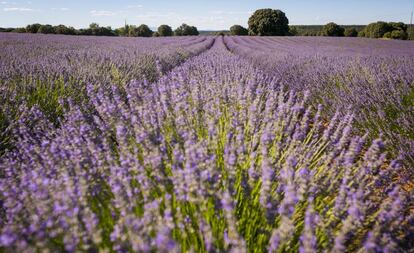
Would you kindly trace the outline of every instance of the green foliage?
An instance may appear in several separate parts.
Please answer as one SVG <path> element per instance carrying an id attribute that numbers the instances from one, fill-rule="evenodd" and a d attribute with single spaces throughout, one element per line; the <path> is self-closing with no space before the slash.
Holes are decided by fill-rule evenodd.
<path id="1" fill-rule="evenodd" d="M 27 25 L 25 30 L 26 30 L 27 33 L 37 33 L 41 25 L 42 24 L 36 23 L 35 24 Z"/>
<path id="2" fill-rule="evenodd" d="M 244 36 L 248 35 L 248 30 L 242 26 L 240 25 L 232 25 L 234 26 L 230 27 L 230 33 L 231 35 L 240 36 Z"/>
<path id="3" fill-rule="evenodd" d="M 215 35 L 220 36 L 224 36 L 229 34 L 223 31 L 218 31 L 220 32 L 216 32 Z"/>
<path id="4" fill-rule="evenodd" d="M 67 26 L 60 24 L 62 25 L 55 26 L 54 29 L 54 33 L 58 34 L 71 35 L 75 35 L 76 33 L 76 32 L 75 28 L 71 27 L 67 27 Z"/>
<path id="5" fill-rule="evenodd" d="M 129 36 L 130 25 L 125 24 L 125 25 L 126 26 L 115 29 L 115 31 L 114 31 L 117 36 Z"/>
<path id="6" fill-rule="evenodd" d="M 10 141 L 11 135 L 7 129 L 8 128 L 10 123 L 7 114 L 11 113 L 10 112 L 2 111 L 4 110 L 0 109 L 0 158 L 6 151 L 6 150 L 11 148 Z"/>
<path id="7" fill-rule="evenodd" d="M 184 36 L 199 35 L 199 33 L 196 27 L 187 25 L 188 24 L 182 24 L 181 26 L 177 28 L 174 32 L 175 36 Z"/>
<path id="8" fill-rule="evenodd" d="M 77 34 L 82 35 L 104 36 L 114 36 L 116 35 L 112 29 L 111 27 L 102 27 L 98 25 L 100 24 L 95 23 L 91 23 L 88 29 L 80 29 Z"/>
<path id="9" fill-rule="evenodd" d="M 405 24 L 401 22 L 392 22 L 388 23 L 388 24 L 392 30 L 397 30 L 407 32 L 408 26 Z"/>
<path id="10" fill-rule="evenodd" d="M 333 22 L 331 22 L 327 24 L 323 27 L 322 34 L 324 36 L 341 37 L 345 36 L 344 35 L 344 31 L 346 30 L 342 27 Z"/>
<path id="11" fill-rule="evenodd" d="M 135 25 L 132 25 L 128 26 L 128 37 L 137 37 L 138 35 L 138 27 L 135 26 Z"/>
<path id="12" fill-rule="evenodd" d="M 37 23 L 29 25 L 25 28 L 0 28 L 0 32 L 33 33 L 76 35 L 111 36 L 125 36 L 136 37 L 141 36 L 138 27 L 132 25 L 128 25 L 112 30 L 111 27 L 101 27 L 96 23 L 92 23 L 89 28 L 76 30 L 75 28 L 66 26 L 61 24 L 57 26 L 43 25 Z M 344 29 L 344 36 L 349 37 L 364 37 L 373 38 L 404 39 L 414 40 L 414 29 L 401 22 L 392 22 L 388 23 L 379 21 L 381 22 L 372 23 L 367 26 L 359 25 L 354 25 L 342 26 Z M 288 26 L 287 32 L 282 34 L 277 34 L 273 31 L 266 33 L 261 33 L 261 35 L 278 35 L 301 36 L 339 36 L 337 35 L 326 35 L 326 31 L 323 30 L 324 27 L 320 25 L 296 25 L 292 26 Z M 196 27 L 184 24 L 174 31 L 167 25 L 161 25 L 158 29 L 157 33 L 148 33 L 144 32 L 145 37 L 172 36 L 199 35 L 200 33 Z M 246 34 L 246 29 L 239 25 L 235 25 L 230 28 L 230 31 L 200 31 L 204 35 L 215 35 L 228 34 L 241 36 Z M 271 17 L 257 24 L 261 24 L 260 29 L 267 29 L 272 26 L 265 25 L 273 20 Z M 259 35 L 251 31 L 249 35 Z M 282 26 L 280 26 L 274 29 L 278 29 Z"/>
<path id="13" fill-rule="evenodd" d="M 151 37 L 153 33 L 153 32 L 147 25 L 143 24 L 138 27 L 137 26 L 137 31 L 136 35 L 139 37 Z"/>
<path id="14" fill-rule="evenodd" d="M 99 24 L 95 23 L 91 23 L 89 26 L 90 29 L 98 29 L 99 28 Z"/>
<path id="15" fill-rule="evenodd" d="M 391 31 L 390 26 L 385 22 L 380 21 L 378 22 L 369 24 L 364 30 L 365 32 L 365 36 L 371 38 L 382 38 L 386 33 Z"/>
<path id="16" fill-rule="evenodd" d="M 284 12 L 280 10 L 266 9 L 260 9 L 255 11 L 248 21 L 249 29 L 249 35 L 260 36 L 283 36 L 288 35 L 289 29 L 289 21 Z"/>
<path id="17" fill-rule="evenodd" d="M 15 28 L 17 29 L 13 29 L 12 32 L 21 33 L 26 33 L 27 32 L 25 28 Z"/>
<path id="18" fill-rule="evenodd" d="M 289 32 L 291 35 L 304 36 L 322 36 L 323 25 L 290 25 L 289 28 Z M 354 29 L 358 32 L 362 31 L 365 27 L 364 25 L 343 25 L 342 27 L 345 29 Z M 298 32 L 295 35 L 294 32 Z"/>
<path id="19" fill-rule="evenodd" d="M 114 34 L 111 28 L 112 27 L 100 27 L 98 24 L 97 27 L 90 28 L 91 30 L 91 35 L 108 36 L 113 36 Z"/>
<path id="20" fill-rule="evenodd" d="M 14 28 L 1 28 L 0 26 L 0 32 L 14 32 L 12 31 L 16 29 Z"/>
<path id="21" fill-rule="evenodd" d="M 137 27 L 133 25 L 128 26 L 128 36 L 131 37 L 151 37 L 153 33 L 147 25 L 143 24 L 138 27 Z"/>
<path id="22" fill-rule="evenodd" d="M 173 31 L 171 27 L 167 25 L 162 25 L 158 27 L 158 32 L 159 36 L 165 37 L 166 36 L 173 36 Z"/>
<path id="23" fill-rule="evenodd" d="M 409 40 L 414 40 L 414 27 L 412 26 L 408 28 L 407 27 L 407 32 L 408 36 L 407 36 Z"/>
<path id="24" fill-rule="evenodd" d="M 379 22 L 369 24 L 364 30 L 364 33 L 365 37 L 372 38 L 380 38 L 397 39 L 401 39 L 403 40 L 408 39 L 408 32 L 407 34 L 408 27 L 407 25 L 401 22 L 391 22 L 387 23 L 382 21 L 377 21 Z"/>
<path id="25" fill-rule="evenodd" d="M 394 39 L 406 40 L 408 37 L 407 33 L 405 31 L 399 30 L 393 30 L 391 33 L 391 38 Z"/>
<path id="26" fill-rule="evenodd" d="M 390 32 L 388 32 L 384 34 L 383 38 L 390 39 L 391 39 L 392 36 L 390 35 L 393 33 Z"/>
<path id="27" fill-rule="evenodd" d="M 41 25 L 38 30 L 37 33 L 50 34 L 54 34 L 55 32 L 54 27 L 48 24 L 46 25 Z"/>
<path id="28" fill-rule="evenodd" d="M 294 26 L 290 26 L 289 29 L 289 35 L 292 36 L 297 36 L 299 32 L 298 31 L 296 27 Z"/>
<path id="29" fill-rule="evenodd" d="M 63 117 L 64 108 L 60 102 L 60 100 L 70 97 L 76 100 L 83 95 L 79 87 L 72 81 L 66 82 L 62 76 L 55 79 L 42 80 L 29 77 L 22 79 L 18 78 L 10 82 L 9 85 L 10 90 L 14 90 L 14 94 L 7 94 L 4 96 L 7 100 L 0 101 L 2 103 L 2 107 L 0 107 L 0 157 L 4 154 L 7 149 L 12 149 L 14 136 L 10 128 L 12 123 L 17 121 L 21 117 L 21 113 L 16 107 L 14 110 L 10 109 L 12 103 L 19 104 L 26 104 L 28 108 L 35 106 L 37 106 L 50 122 L 57 126 Z"/>
<path id="30" fill-rule="evenodd" d="M 362 30 L 358 32 L 358 37 L 366 37 L 365 32 L 366 31 Z"/>
<path id="31" fill-rule="evenodd" d="M 344 36 L 349 37 L 357 37 L 358 35 L 358 31 L 354 28 L 346 28 L 344 32 Z"/>

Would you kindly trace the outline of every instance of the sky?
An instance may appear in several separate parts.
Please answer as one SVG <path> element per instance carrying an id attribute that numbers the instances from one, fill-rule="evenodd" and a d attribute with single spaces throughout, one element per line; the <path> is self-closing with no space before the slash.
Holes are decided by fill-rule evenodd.
<path id="1" fill-rule="evenodd" d="M 57 0 L 0 0 L 0 27 L 22 27 L 32 23 L 50 24 L 54 25 L 63 24 L 77 28 L 86 28 L 90 23 L 95 22 L 102 26 L 121 27 L 125 23 L 139 25 L 144 23 L 154 28 L 162 24 L 168 24 L 174 28 L 184 23 L 196 26 L 200 30 L 216 30 L 227 29 L 236 23 L 247 27 L 248 17 L 257 9 L 266 8 L 279 9 L 285 12 L 291 24 L 295 25 L 306 24 L 325 24 L 329 22 L 335 22 L 342 25 L 361 24 L 366 24 L 377 21 L 401 21 L 409 24 L 411 12 L 414 8 L 414 0 L 333 0 L 209 0 L 205 1 L 199 0 L 121 0 L 114 1 L 96 0 L 73 0 L 69 1 Z"/>

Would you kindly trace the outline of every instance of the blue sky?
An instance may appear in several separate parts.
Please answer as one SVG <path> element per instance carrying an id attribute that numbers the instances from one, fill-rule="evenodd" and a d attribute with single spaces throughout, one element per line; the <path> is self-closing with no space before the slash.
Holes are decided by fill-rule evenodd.
<path id="1" fill-rule="evenodd" d="M 388 21 L 401 21 L 409 23 L 411 10 L 414 10 L 414 0 L 396 0 L 392 1 L 380 0 L 350 0 L 346 1 L 332 0 L 211 0 L 204 1 L 198 0 L 125 0 L 110 1 L 100 0 L 73 0 L 69 1 L 57 0 L 53 1 L 43 0 L 0 0 L 0 27 L 18 27 L 33 23 L 63 24 L 73 26 L 77 28 L 86 27 L 92 22 L 96 22 L 103 26 L 121 27 L 127 19 L 128 24 L 147 24 L 151 27 L 156 27 L 163 23 L 176 27 L 184 22 L 196 26 L 200 29 L 226 29 L 234 24 L 240 24 L 246 27 L 248 18 L 255 9 L 268 8 L 280 9 L 286 13 L 291 24 L 324 24 L 331 21 L 341 24 L 365 24 L 379 20 Z"/>

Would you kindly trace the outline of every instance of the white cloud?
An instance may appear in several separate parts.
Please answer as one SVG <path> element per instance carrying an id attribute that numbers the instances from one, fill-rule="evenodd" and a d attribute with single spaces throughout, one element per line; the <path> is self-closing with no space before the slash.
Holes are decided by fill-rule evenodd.
<path id="1" fill-rule="evenodd" d="M 34 9 L 28 8 L 23 8 L 19 7 L 21 8 L 15 7 L 12 7 L 8 8 L 3 8 L 4 11 L 9 12 L 15 11 L 22 12 L 29 12 L 34 11 Z"/>
<path id="2" fill-rule="evenodd" d="M 130 9 L 136 9 L 143 8 L 143 5 L 138 4 L 136 5 L 128 5 L 127 8 Z"/>
<path id="3" fill-rule="evenodd" d="M 0 4 L 5 5 L 9 5 L 7 6 L 14 5 L 14 6 L 18 4 L 16 2 L 4 1 L 0 1 Z"/>
<path id="4" fill-rule="evenodd" d="M 63 7 L 61 8 L 51 8 L 51 10 L 58 11 L 67 11 L 70 9 L 68 8 Z"/>
<path id="5" fill-rule="evenodd" d="M 90 13 L 92 16 L 115 16 L 116 14 L 115 12 L 102 10 L 91 10 Z"/>

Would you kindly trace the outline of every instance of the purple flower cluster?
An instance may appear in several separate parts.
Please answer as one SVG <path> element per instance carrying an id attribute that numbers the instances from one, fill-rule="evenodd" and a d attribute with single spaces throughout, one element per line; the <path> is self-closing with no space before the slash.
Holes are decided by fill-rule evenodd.
<path id="1" fill-rule="evenodd" d="M 383 143 L 379 139 L 369 143 L 366 138 L 355 135 L 352 130 L 353 114 L 323 118 L 321 106 L 316 111 L 310 105 L 309 96 L 300 97 L 293 92 L 286 92 L 279 78 L 256 68 L 247 60 L 228 51 L 223 38 L 202 38 L 213 41 L 211 49 L 191 58 L 159 77 L 157 81 L 132 80 L 122 84 L 112 83 L 87 82 L 85 89 L 87 99 L 80 101 L 64 100 L 64 117 L 56 128 L 36 106 L 24 109 L 14 131 L 17 139 L 16 148 L 0 158 L 0 198 L 2 205 L 0 228 L 0 250 L 22 252 L 89 252 L 102 251 L 129 252 L 350 252 L 401 252 L 412 248 L 413 216 L 410 212 L 412 197 L 399 186 L 400 164 L 385 158 Z"/>
<path id="2" fill-rule="evenodd" d="M 344 115 L 347 111 L 352 110 L 359 130 L 369 132 L 369 137 L 373 139 L 382 136 L 387 142 L 387 148 L 397 159 L 397 154 L 401 154 L 405 164 L 411 167 L 414 165 L 414 44 L 410 41 L 389 41 L 355 38 L 299 37 L 226 37 L 225 41 L 227 46 L 232 52 L 249 60 L 257 67 L 265 71 L 276 78 L 278 82 L 298 92 L 309 91 L 311 96 L 311 101 L 315 106 L 319 104 L 324 105 L 324 112 L 331 116 L 340 111 Z"/>

